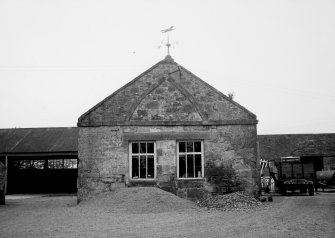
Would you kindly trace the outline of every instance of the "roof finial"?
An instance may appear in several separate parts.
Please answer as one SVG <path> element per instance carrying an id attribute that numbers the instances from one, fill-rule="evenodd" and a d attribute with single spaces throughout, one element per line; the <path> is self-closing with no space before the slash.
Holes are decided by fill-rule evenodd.
<path id="1" fill-rule="evenodd" d="M 174 26 L 172 26 L 169 28 L 161 30 L 162 33 L 167 33 L 167 41 L 165 45 L 166 45 L 167 49 L 167 55 L 170 56 L 170 49 L 171 45 L 169 39 L 169 32 L 173 30 Z"/>

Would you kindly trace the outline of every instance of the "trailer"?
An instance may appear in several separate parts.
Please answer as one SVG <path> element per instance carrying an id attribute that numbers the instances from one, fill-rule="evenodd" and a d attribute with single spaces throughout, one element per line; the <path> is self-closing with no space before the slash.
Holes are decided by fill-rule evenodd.
<path id="1" fill-rule="evenodd" d="M 314 186 L 315 172 L 314 163 L 311 161 L 305 160 L 299 156 L 291 156 L 287 157 L 281 157 L 281 160 L 279 164 L 279 170 L 278 183 L 279 191 L 282 195 L 286 195 L 288 190 L 293 192 L 298 190 L 301 193 L 307 193 L 307 190 L 309 196 L 314 196 Z"/>

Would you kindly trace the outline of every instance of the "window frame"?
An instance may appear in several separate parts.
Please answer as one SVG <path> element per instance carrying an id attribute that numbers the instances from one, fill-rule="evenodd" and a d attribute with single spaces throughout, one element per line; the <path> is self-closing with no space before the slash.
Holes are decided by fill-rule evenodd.
<path id="1" fill-rule="evenodd" d="M 177 179 L 180 180 L 203 180 L 204 178 L 204 141 L 202 140 L 178 140 L 176 141 L 177 147 L 176 145 L 177 162 L 176 160 L 177 166 Z M 193 155 L 201 155 L 201 177 L 188 177 L 182 178 L 184 177 L 179 177 L 179 169 L 180 171 L 179 164 L 179 159 L 180 155 L 185 155 L 186 159 L 188 154 L 189 156 L 190 154 Z M 187 150 L 185 147 L 185 152 L 179 152 L 179 143 L 182 142 L 201 142 L 201 152 L 187 152 Z M 187 161 L 186 163 L 186 172 L 187 170 Z M 195 165 L 194 166 L 195 168 Z"/>
<path id="2" fill-rule="evenodd" d="M 129 160 L 128 158 L 129 164 L 129 179 L 132 181 L 155 181 L 156 179 L 157 173 L 156 150 L 156 141 L 129 141 Z M 145 156 L 152 155 L 154 156 L 154 177 L 152 178 L 136 178 L 134 179 L 132 175 L 132 157 L 133 155 L 140 156 L 138 157 L 145 155 Z M 154 153 L 139 153 L 141 152 L 133 154 L 132 151 L 132 144 L 134 143 L 153 143 L 154 147 Z M 146 170 L 148 167 L 148 162 L 146 159 Z M 139 160 L 140 162 L 140 159 Z"/>

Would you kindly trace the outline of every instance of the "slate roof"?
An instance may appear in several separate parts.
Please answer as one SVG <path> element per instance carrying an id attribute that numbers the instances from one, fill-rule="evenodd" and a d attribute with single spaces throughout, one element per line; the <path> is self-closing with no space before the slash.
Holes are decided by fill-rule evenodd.
<path id="1" fill-rule="evenodd" d="M 183 67 L 179 65 L 168 55 L 165 59 L 159 62 L 149 69 L 124 86 L 99 103 L 80 117 L 77 124 L 79 126 L 103 126 L 126 125 L 216 125 L 257 124 L 256 116 L 245 108 L 229 98 L 205 82 Z"/>
<path id="2" fill-rule="evenodd" d="M 259 135 L 257 137 L 259 144 L 259 152 L 262 159 L 269 160 L 274 160 L 279 161 L 280 157 L 295 156 L 326 156 L 335 157 L 335 133 L 324 133 L 322 134 L 281 134 Z"/>
<path id="3" fill-rule="evenodd" d="M 0 129 L 0 154 L 7 154 L 30 153 L 43 153 L 74 152 L 78 152 L 78 128 L 74 127 L 59 127 L 55 128 L 30 128 L 8 129 Z"/>

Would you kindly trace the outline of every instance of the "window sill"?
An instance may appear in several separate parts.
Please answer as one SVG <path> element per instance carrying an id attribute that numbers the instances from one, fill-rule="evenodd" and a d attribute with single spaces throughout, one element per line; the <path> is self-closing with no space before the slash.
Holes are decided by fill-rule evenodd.
<path id="1" fill-rule="evenodd" d="M 151 178 L 153 179 L 130 179 L 131 182 L 135 182 L 138 181 L 143 182 L 148 181 L 149 182 L 156 181 L 156 178 Z"/>
<path id="2" fill-rule="evenodd" d="M 200 178 L 176 178 L 179 180 L 203 180 L 206 178 L 202 177 Z"/>

